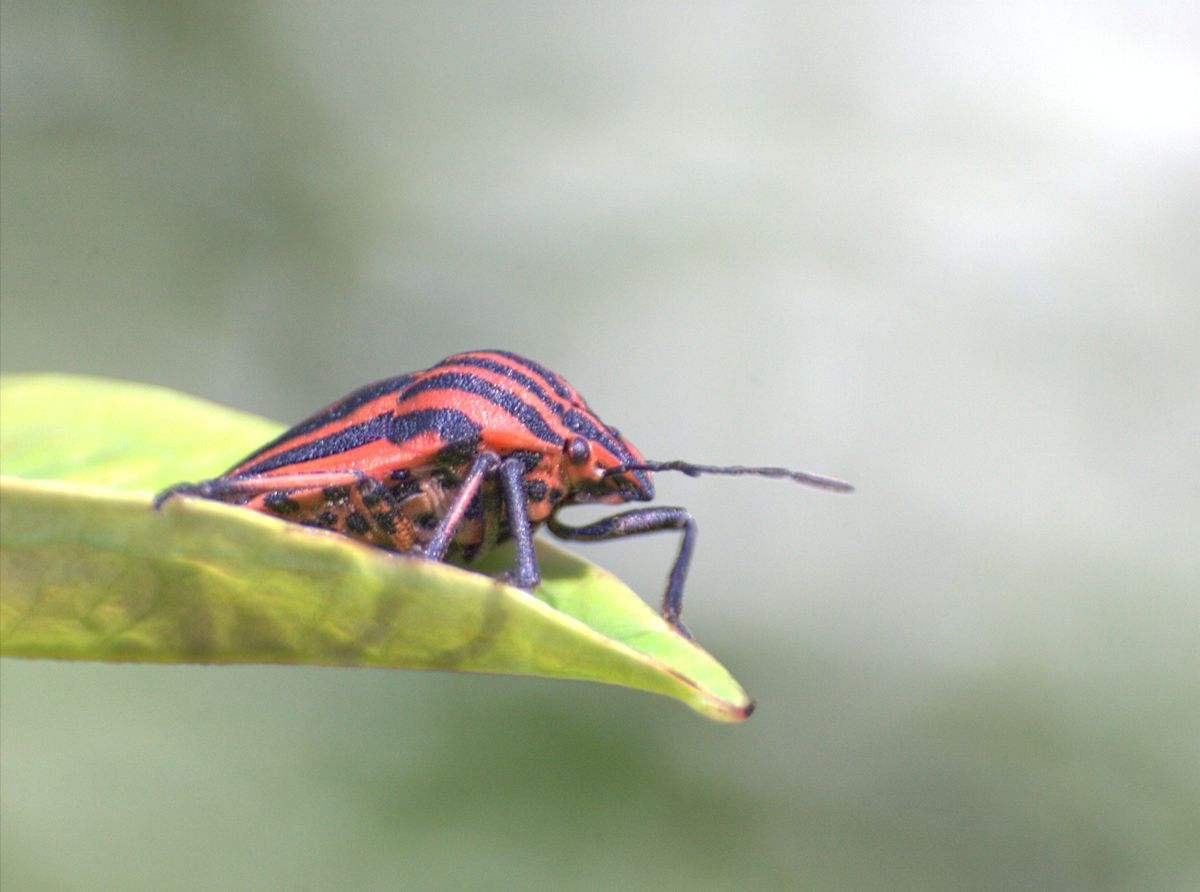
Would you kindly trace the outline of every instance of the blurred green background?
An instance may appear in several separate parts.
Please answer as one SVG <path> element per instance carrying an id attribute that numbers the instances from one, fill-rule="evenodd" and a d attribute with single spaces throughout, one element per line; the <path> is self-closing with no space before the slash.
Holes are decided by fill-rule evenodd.
<path id="1" fill-rule="evenodd" d="M 788 464 L 853 480 L 860 491 L 846 498 L 767 481 L 660 477 L 660 503 L 688 505 L 702 527 L 685 610 L 690 628 L 760 700 L 745 726 L 715 726 L 668 700 L 587 684 L 411 672 L 4 662 L 0 676 L 0 883 L 6 889 L 1194 889 L 1200 886 L 1200 498 L 1196 461 L 1200 432 L 1200 15 L 1195 4 L 757 4 L 3 2 L 0 20 L 0 286 L 3 371 L 64 370 L 160 383 L 291 422 L 359 385 L 477 346 L 515 349 L 562 373 L 652 458 Z M 648 540 L 579 548 L 657 602 L 674 543 Z"/>

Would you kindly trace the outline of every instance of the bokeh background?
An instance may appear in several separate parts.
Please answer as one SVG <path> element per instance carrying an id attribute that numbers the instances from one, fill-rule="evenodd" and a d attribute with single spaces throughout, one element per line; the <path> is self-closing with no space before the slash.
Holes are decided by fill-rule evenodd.
<path id="1" fill-rule="evenodd" d="M 1200 886 L 1200 398 L 1200 9 L 1194 4 L 385 3 L 3 2 L 0 21 L 2 369 L 69 371 L 156 382 L 291 422 L 363 383 L 479 346 L 512 348 L 561 372 L 651 457 L 790 465 L 852 479 L 860 490 L 849 498 L 766 481 L 660 477 L 660 503 L 688 505 L 702 526 L 685 611 L 691 628 L 760 701 L 745 726 L 712 725 L 669 700 L 589 684 L 413 672 L 3 663 L 0 679 L 0 883 L 8 889 L 1194 889 Z M 675 543 L 648 540 L 578 548 L 657 601 Z"/>

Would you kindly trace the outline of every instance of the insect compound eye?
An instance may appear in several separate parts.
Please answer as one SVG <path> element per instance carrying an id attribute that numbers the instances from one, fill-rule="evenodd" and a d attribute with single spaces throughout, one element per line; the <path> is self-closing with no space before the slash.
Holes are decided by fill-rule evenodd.
<path id="1" fill-rule="evenodd" d="M 566 453 L 571 462 L 577 465 L 581 465 L 588 461 L 590 457 L 590 445 L 587 440 L 581 437 L 571 437 L 566 444 Z"/>

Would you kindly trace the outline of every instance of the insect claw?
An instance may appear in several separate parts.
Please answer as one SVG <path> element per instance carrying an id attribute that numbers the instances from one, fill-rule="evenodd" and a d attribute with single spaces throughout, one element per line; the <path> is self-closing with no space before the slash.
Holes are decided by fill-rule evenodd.
<path id="1" fill-rule="evenodd" d="M 669 625 L 684 638 L 689 641 L 694 641 L 695 639 L 683 623 L 677 618 L 672 619 L 668 617 L 665 617 Z"/>
<path id="2" fill-rule="evenodd" d="M 171 486 L 156 494 L 152 502 L 152 506 L 154 510 L 161 510 L 162 505 L 167 501 L 178 495 L 205 495 L 204 484 L 186 483 L 179 483 Z"/>
<path id="3" fill-rule="evenodd" d="M 518 584 L 517 575 L 511 571 L 506 571 L 495 577 L 497 581 L 505 585 L 520 588 L 525 588 Z"/>

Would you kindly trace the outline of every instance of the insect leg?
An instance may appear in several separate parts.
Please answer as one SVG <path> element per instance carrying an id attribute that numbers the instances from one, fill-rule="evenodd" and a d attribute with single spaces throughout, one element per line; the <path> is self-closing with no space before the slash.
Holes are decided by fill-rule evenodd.
<path id="1" fill-rule="evenodd" d="M 563 524 L 553 514 L 548 518 L 547 525 L 551 532 L 564 539 L 579 541 L 600 541 L 662 530 L 679 529 L 684 532 L 679 550 L 671 570 L 661 609 L 664 619 L 686 638 L 692 637 L 680 620 L 683 589 L 694 545 L 697 529 L 695 521 L 685 509 L 677 507 L 650 507 L 627 511 L 582 527 L 574 527 Z"/>
<path id="2" fill-rule="evenodd" d="M 240 477 L 221 477 L 194 483 L 177 483 L 158 493 L 152 503 L 155 510 L 168 500 L 178 495 L 199 497 L 221 501 L 236 495 L 254 495 L 275 490 L 321 487 L 325 486 L 350 484 L 358 481 L 361 471 L 334 472 L 322 471 L 272 475 L 259 475 Z"/>
<path id="3" fill-rule="evenodd" d="M 427 558 L 438 561 L 442 560 L 470 505 L 472 500 L 478 492 L 486 475 L 494 471 L 500 462 L 499 455 L 490 451 L 485 451 L 478 455 L 460 484 L 452 502 L 436 528 L 432 537 L 424 549 L 424 554 Z"/>
<path id="4" fill-rule="evenodd" d="M 501 463 L 499 473 L 507 510 L 509 528 L 514 538 L 517 554 L 516 568 L 510 578 L 512 584 L 527 590 L 533 590 L 540 582 L 540 572 L 533 544 L 533 536 L 523 482 L 525 463 L 516 458 L 508 458 Z"/>
<path id="5" fill-rule="evenodd" d="M 363 472 L 356 471 L 357 479 L 348 498 L 360 511 L 360 529 L 350 528 L 350 534 L 386 549 L 403 553 L 412 552 L 415 541 L 415 531 L 413 523 L 404 515 L 401 501 L 385 483 Z M 362 523 L 367 525 L 367 529 L 361 529 Z M 372 534 L 368 540 L 367 532 Z"/>
<path id="6" fill-rule="evenodd" d="M 197 496 L 209 498 L 213 498 L 214 480 L 197 483 L 177 483 L 157 493 L 152 502 L 152 506 L 156 511 L 167 501 L 176 496 Z"/>

